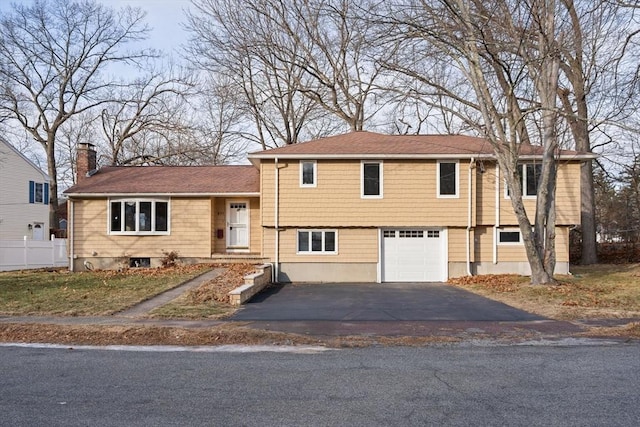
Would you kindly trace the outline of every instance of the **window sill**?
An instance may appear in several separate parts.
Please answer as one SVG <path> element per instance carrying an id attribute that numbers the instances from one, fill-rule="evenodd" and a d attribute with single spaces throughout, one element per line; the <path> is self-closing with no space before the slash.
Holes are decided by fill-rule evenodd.
<path id="1" fill-rule="evenodd" d="M 163 236 L 170 235 L 170 232 L 149 232 L 145 231 L 139 232 L 134 232 L 128 231 L 130 232 L 109 232 L 108 235 L 121 236 Z"/>

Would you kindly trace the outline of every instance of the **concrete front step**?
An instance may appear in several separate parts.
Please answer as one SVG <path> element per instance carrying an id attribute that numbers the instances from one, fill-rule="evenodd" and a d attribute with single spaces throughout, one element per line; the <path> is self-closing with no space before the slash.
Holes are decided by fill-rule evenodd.
<path id="1" fill-rule="evenodd" d="M 240 263 L 261 264 L 269 262 L 268 258 L 263 258 L 260 254 L 242 253 L 230 253 L 226 254 L 212 254 L 210 259 L 206 259 L 206 262 L 225 264 L 226 263 Z"/>

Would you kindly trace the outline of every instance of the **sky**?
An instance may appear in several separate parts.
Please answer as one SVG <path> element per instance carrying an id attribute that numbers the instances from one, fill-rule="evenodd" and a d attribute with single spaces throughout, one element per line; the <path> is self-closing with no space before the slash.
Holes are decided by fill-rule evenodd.
<path id="1" fill-rule="evenodd" d="M 145 22 L 151 29 L 148 40 L 140 47 L 147 47 L 160 50 L 172 55 L 176 62 L 180 62 L 179 48 L 188 41 L 188 34 L 181 26 L 186 20 L 184 11 L 190 7 L 192 0 L 95 0 L 116 10 L 128 6 L 137 7 L 147 12 Z M 44 158 L 44 151 L 40 149 L 39 145 L 31 144 L 31 139 L 27 137 L 25 141 L 15 140 L 10 141 L 46 171 L 46 164 Z M 32 4 L 33 0 L 0 0 L 0 13 L 10 9 L 11 4 L 22 4 L 27 5 Z"/>
<path id="2" fill-rule="evenodd" d="M 113 8 L 118 9 L 128 6 L 134 7 L 138 7 L 147 12 L 146 22 L 151 28 L 150 36 L 146 44 L 149 47 L 162 50 L 168 53 L 173 53 L 180 48 L 180 45 L 187 42 L 188 36 L 181 26 L 185 21 L 184 11 L 190 7 L 191 0 L 95 0 L 98 2 Z M 0 11 L 8 10 L 11 4 L 31 4 L 33 0 L 0 0 Z"/>
<path id="3" fill-rule="evenodd" d="M 127 6 L 138 7 L 147 12 L 146 21 L 151 28 L 150 37 L 146 44 L 150 47 L 162 50 L 168 53 L 173 53 L 180 48 L 180 45 L 187 42 L 188 36 L 186 32 L 181 26 L 185 21 L 185 17 L 184 10 L 188 9 L 190 5 L 190 0 L 98 0 L 102 3 L 116 9 Z"/>

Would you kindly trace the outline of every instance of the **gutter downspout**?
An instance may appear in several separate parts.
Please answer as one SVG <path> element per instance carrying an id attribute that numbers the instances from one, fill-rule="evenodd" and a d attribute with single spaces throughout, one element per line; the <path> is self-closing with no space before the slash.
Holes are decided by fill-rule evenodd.
<path id="1" fill-rule="evenodd" d="M 68 231 L 70 231 L 68 238 L 69 242 L 69 271 L 74 272 L 74 230 L 74 202 L 72 198 L 69 198 L 69 212 Z"/>
<path id="2" fill-rule="evenodd" d="M 466 236 L 466 261 L 467 275 L 472 277 L 471 266 L 471 255 L 470 253 L 471 249 L 470 234 L 472 227 L 472 189 L 473 185 L 472 178 L 472 172 L 474 168 L 475 158 L 472 157 L 469 164 L 468 173 L 468 222 Z"/>
<path id="3" fill-rule="evenodd" d="M 275 282 L 277 283 L 279 280 L 279 219 L 279 166 L 278 159 L 276 156 L 275 161 L 275 201 L 274 216 L 275 238 L 275 250 L 274 259 L 275 263 L 274 270 Z"/>
<path id="4" fill-rule="evenodd" d="M 497 264 L 497 253 L 498 231 L 500 224 L 500 167 L 496 161 L 496 181 L 495 188 L 496 186 L 495 195 L 495 223 L 493 229 L 493 265 Z"/>

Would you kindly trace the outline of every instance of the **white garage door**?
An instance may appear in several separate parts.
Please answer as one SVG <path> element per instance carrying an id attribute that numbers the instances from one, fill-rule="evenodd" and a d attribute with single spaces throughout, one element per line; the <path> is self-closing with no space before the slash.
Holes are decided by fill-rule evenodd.
<path id="1" fill-rule="evenodd" d="M 438 229 L 391 229 L 383 230 L 382 267 L 382 282 L 409 282 L 446 281 L 446 230 Z"/>

